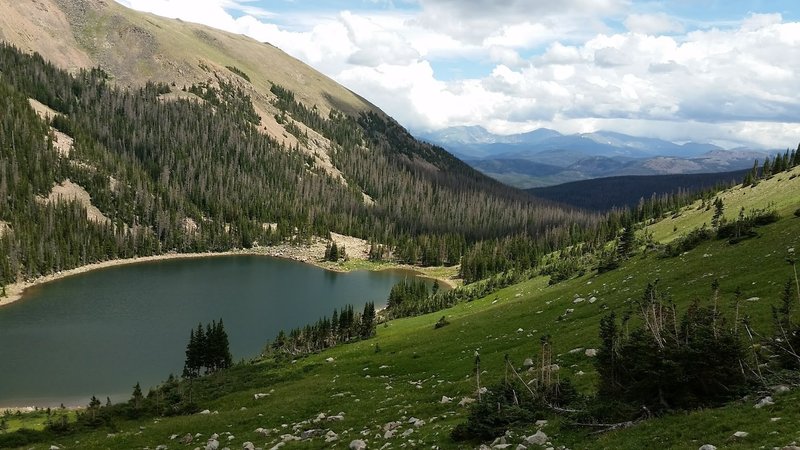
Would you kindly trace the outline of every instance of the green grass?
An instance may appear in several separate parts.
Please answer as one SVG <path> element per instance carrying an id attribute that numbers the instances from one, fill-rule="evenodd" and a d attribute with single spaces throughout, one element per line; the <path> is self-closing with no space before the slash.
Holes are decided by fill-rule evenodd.
<path id="1" fill-rule="evenodd" d="M 783 216 L 790 217 L 800 206 L 800 167 L 795 167 L 792 171 L 780 173 L 766 180 L 762 180 L 755 186 L 743 187 L 739 186 L 719 195 L 725 206 L 724 217 L 729 220 L 735 220 L 742 207 L 748 212 L 753 209 L 764 209 L 769 205 Z M 701 201 L 698 201 L 680 210 L 680 216 L 667 218 L 647 228 L 658 242 L 668 242 L 701 226 L 705 223 L 710 226 L 714 210 L 713 205 L 707 210 L 701 207 Z"/>
<path id="2" fill-rule="evenodd" d="M 77 440 L 82 448 L 153 448 L 160 444 L 184 448 L 168 439 L 169 435 L 232 433 L 236 439 L 222 445 L 240 449 L 243 441 L 253 441 L 258 447 L 271 448 L 280 439 L 274 434 L 266 439 L 253 432 L 258 427 L 281 429 L 278 435 L 292 432 L 291 425 L 315 417 L 319 413 L 346 415 L 343 421 L 307 425 L 314 428 L 331 429 L 341 436 L 336 448 L 346 448 L 352 438 L 365 439 L 373 449 L 385 444 L 380 427 L 387 422 L 417 417 L 428 422 L 407 438 L 391 438 L 392 449 L 412 438 L 417 447 L 464 448 L 448 439 L 450 429 L 465 418 L 466 410 L 455 402 L 474 391 L 473 352 L 480 351 L 482 362 L 482 385 L 490 385 L 504 377 L 503 362 L 506 353 L 518 368 L 526 357 L 535 357 L 541 335 L 550 333 L 561 377 L 571 379 L 582 393 L 593 393 L 596 381 L 592 358 L 572 349 L 598 347 L 598 320 L 610 310 L 624 311 L 650 281 L 657 279 L 683 309 L 695 298 L 708 301 L 712 279 L 720 279 L 723 309 L 730 313 L 734 290 L 740 286 L 747 301 L 742 302 L 740 314 L 750 316 L 755 329 L 765 335 L 772 333 L 770 307 L 778 303 L 778 296 L 792 269 L 784 260 L 789 248 L 800 246 L 800 220 L 790 215 L 797 190 L 783 189 L 786 198 L 776 202 L 783 217 L 779 222 L 757 229 L 759 236 L 733 245 L 718 240 L 707 242 L 679 257 L 663 259 L 654 254 L 636 255 L 616 270 L 601 275 L 589 274 L 548 287 L 546 277 L 539 277 L 505 288 L 490 296 L 429 315 L 392 321 L 385 327 L 379 325 L 377 338 L 346 345 L 281 366 L 268 361 L 240 366 L 206 381 L 207 399 L 200 406 L 220 413 L 119 423 L 119 432 L 109 439 L 107 429 L 65 437 L 54 442 L 72 448 Z M 754 409 L 755 397 L 717 409 L 671 415 L 598 437 L 555 420 L 544 428 L 555 446 L 566 445 L 570 448 L 696 448 L 707 442 L 722 448 L 751 448 L 781 446 L 797 440 L 800 392 L 793 392 L 776 398 L 776 405 L 760 410 Z M 326 448 L 319 438 L 312 441 L 291 443 L 290 448 Z M 444 314 L 451 324 L 435 331 L 434 323 Z M 740 441 L 730 437 L 739 429 L 751 434 Z M 442 395 L 457 399 L 452 404 L 440 404 Z M 265 398 L 256 401 L 252 394 L 272 392 Z M 576 295 L 588 301 L 573 304 Z M 756 207 L 764 207 L 751 199 L 745 201 Z M 687 224 L 696 219 L 686 212 Z M 50 442 L 32 448 L 48 448 Z M 659 230 L 666 225 L 654 225 L 652 230 Z M 770 417 L 783 417 L 772 423 Z"/>

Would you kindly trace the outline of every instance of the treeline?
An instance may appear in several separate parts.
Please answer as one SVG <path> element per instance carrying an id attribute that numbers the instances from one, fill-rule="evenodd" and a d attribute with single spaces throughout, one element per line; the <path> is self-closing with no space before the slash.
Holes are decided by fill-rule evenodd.
<path id="1" fill-rule="evenodd" d="M 160 100 L 171 87 L 153 82 L 135 90 L 113 87 L 102 69 L 83 70 L 73 76 L 44 61 L 39 55 L 26 55 L 7 45 L 0 47 L 0 92 L 4 114 L 0 120 L 0 220 L 9 225 L 0 238 L 0 285 L 106 259 L 164 253 L 216 251 L 277 243 L 290 239 L 299 242 L 334 231 L 361 237 L 391 249 L 403 262 L 428 265 L 457 264 L 469 247 L 480 241 L 522 234 L 538 249 L 550 249 L 597 233 L 598 216 L 541 202 L 483 176 L 439 148 L 418 142 L 395 122 L 374 112 L 357 118 L 333 111 L 324 119 L 315 107 L 309 108 L 296 101 L 290 91 L 274 85 L 278 108 L 334 141 L 333 161 L 349 181 L 349 186 L 308 165 L 308 159 L 258 131 L 251 101 L 241 89 L 220 79 L 216 85 L 207 84 L 186 88 L 206 100 Z M 88 220 L 82 206 L 36 201 L 67 178 L 87 189 L 95 206 L 110 220 L 99 222 Z M 57 111 L 51 125 L 75 138 L 69 157 L 59 156 L 52 144 L 53 136 L 27 103 L 32 97 Z M 374 198 L 375 205 L 365 204 L 362 191 Z M 374 252 L 378 259 L 389 252 Z"/>
<path id="2" fill-rule="evenodd" d="M 366 303 L 362 312 L 355 312 L 353 305 L 347 305 L 340 311 L 335 309 L 330 317 L 326 316 L 321 318 L 315 323 L 292 329 L 288 334 L 282 329 L 274 340 L 266 345 L 265 354 L 278 356 L 285 355 L 295 357 L 315 353 L 334 346 L 360 339 L 367 339 L 373 336 L 376 330 L 376 310 L 373 302 Z"/>
<path id="3" fill-rule="evenodd" d="M 752 169 L 746 174 L 742 184 L 745 187 L 755 185 L 762 179 L 766 179 L 772 176 L 782 172 L 788 171 L 800 164 L 800 144 L 796 150 L 787 149 L 783 154 L 775 155 L 772 160 L 767 156 L 759 169 L 758 161 L 756 160 Z"/>
<path id="4" fill-rule="evenodd" d="M 531 273 L 523 272 L 507 271 L 467 285 L 453 288 L 448 290 L 440 289 L 438 283 L 434 283 L 431 289 L 428 289 L 426 283 L 420 280 L 404 280 L 393 286 L 387 301 L 387 308 L 380 313 L 383 319 L 393 319 L 420 315 L 440 311 L 458 304 L 482 298 L 503 288 L 518 282 L 528 277 Z"/>

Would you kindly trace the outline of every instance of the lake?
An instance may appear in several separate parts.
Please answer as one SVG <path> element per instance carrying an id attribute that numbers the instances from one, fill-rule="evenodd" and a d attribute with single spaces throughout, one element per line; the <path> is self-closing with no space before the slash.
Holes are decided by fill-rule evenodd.
<path id="1" fill-rule="evenodd" d="M 368 300 L 384 306 L 392 285 L 415 274 L 405 271 L 394 271 L 337 273 L 294 261 L 263 256 L 238 255 L 159 261 L 112 267 L 69 277 L 29 289 L 22 300 L 0 309 L 0 406 L 35 406 L 85 405 L 93 394 L 102 399 L 109 395 L 114 402 L 127 401 L 135 383 L 140 381 L 144 390 L 166 379 L 170 373 L 181 375 L 190 330 L 198 324 L 223 319 L 235 361 L 255 357 L 279 331 L 310 323 L 349 303 L 359 311 Z"/>

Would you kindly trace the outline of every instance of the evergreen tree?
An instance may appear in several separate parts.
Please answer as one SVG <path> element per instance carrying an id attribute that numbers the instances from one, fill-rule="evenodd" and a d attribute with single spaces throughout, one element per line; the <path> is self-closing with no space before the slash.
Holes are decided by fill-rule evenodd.
<path id="1" fill-rule="evenodd" d="M 360 338 L 365 339 L 372 337 L 375 333 L 376 329 L 376 325 L 375 321 L 376 315 L 375 307 L 373 302 L 369 302 L 365 304 L 363 312 L 361 316 L 360 333 Z"/>
<path id="2" fill-rule="evenodd" d="M 635 248 L 635 240 L 636 242 L 634 227 L 632 223 L 631 223 L 624 227 L 622 234 L 619 239 L 617 250 L 619 255 L 622 259 L 626 259 L 633 252 Z"/>
<path id="3" fill-rule="evenodd" d="M 137 382 L 133 389 L 131 398 L 129 402 L 133 407 L 133 408 L 137 410 L 141 408 L 144 400 L 143 394 L 139 382 Z"/>
<path id="4" fill-rule="evenodd" d="M 724 204 L 721 198 L 716 198 L 713 204 L 715 208 L 711 223 L 713 227 L 717 228 L 724 223 L 724 216 L 723 218 L 724 210 Z"/>

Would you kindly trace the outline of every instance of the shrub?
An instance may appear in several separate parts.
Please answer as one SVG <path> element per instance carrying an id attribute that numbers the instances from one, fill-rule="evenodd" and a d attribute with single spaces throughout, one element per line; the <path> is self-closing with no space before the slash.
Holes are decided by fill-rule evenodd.
<path id="1" fill-rule="evenodd" d="M 502 383 L 488 388 L 481 401 L 471 404 L 466 423 L 459 424 L 452 430 L 451 437 L 457 441 L 473 441 L 490 440 L 502 435 L 511 427 L 522 425 L 528 425 L 540 418 L 553 415 L 553 411 L 548 404 L 565 405 L 577 398 L 576 390 L 567 382 L 563 381 L 549 389 L 550 394 L 542 392 L 537 392 L 537 397 L 533 398 L 527 388 L 516 382 Z"/>

